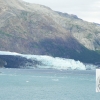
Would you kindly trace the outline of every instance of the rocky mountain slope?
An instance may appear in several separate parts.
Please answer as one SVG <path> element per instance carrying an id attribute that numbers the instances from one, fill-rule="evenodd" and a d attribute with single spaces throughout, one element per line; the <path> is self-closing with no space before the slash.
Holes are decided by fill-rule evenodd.
<path id="1" fill-rule="evenodd" d="M 42 5 L 35 4 L 31 4 L 24 2 L 20 0 L 0 0 L 0 50 L 12 51 L 21 53 L 49 55 L 62 57 L 76 59 L 74 60 L 79 60 L 83 62 L 90 63 L 95 63 L 100 62 L 100 55 L 96 51 L 100 52 L 100 25 L 93 23 L 86 22 L 74 15 L 70 15 L 66 13 L 57 12 L 52 10 L 49 8 Z"/>

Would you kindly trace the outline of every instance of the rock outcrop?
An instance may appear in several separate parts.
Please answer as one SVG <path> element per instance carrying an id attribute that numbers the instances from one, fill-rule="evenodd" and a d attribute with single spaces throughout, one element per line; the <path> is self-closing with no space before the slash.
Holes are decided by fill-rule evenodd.
<path id="1" fill-rule="evenodd" d="M 75 15 L 53 11 L 53 10 L 49 8 L 42 5 L 34 4 L 27 3 L 20 0 L 0 0 L 0 50 L 7 51 L 12 51 L 22 53 L 30 54 L 34 54 L 49 55 L 62 57 L 75 59 L 76 60 L 80 60 L 84 62 L 91 62 L 95 61 L 99 62 L 100 54 L 96 52 L 98 51 L 99 53 L 100 49 L 100 26 L 99 24 L 91 23 L 84 21 L 80 19 Z M 93 58 L 94 56 L 95 54 L 95 58 Z"/>

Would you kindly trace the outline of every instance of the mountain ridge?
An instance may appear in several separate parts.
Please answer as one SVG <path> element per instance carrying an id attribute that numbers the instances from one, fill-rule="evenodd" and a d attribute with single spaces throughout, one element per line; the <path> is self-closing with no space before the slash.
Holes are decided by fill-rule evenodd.
<path id="1" fill-rule="evenodd" d="M 0 27 L 0 50 L 5 51 L 5 50 L 10 51 L 15 51 L 13 52 L 36 54 L 47 55 L 56 56 L 74 59 L 77 60 L 81 60 L 82 62 L 91 63 L 99 62 L 100 54 L 95 51 L 99 52 L 100 48 L 100 26 L 96 24 L 87 22 L 79 18 L 75 15 L 54 11 L 51 9 L 47 7 L 42 5 L 34 4 L 27 3 L 21 0 L 8 0 L 10 1 L 4 0 L 0 0 Z M 87 56 L 91 54 L 91 58 Z M 96 56 L 95 57 L 95 58 L 92 57 Z"/>

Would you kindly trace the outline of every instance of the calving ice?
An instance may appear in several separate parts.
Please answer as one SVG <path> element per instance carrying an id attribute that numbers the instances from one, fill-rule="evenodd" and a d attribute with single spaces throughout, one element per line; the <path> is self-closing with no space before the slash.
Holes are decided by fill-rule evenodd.
<path id="1" fill-rule="evenodd" d="M 46 68 L 52 69 L 56 69 L 71 70 L 69 69 L 76 70 L 89 70 L 87 69 L 91 70 L 95 69 L 97 66 L 90 64 L 85 64 L 79 61 L 75 61 L 74 59 L 70 59 L 57 57 L 53 57 L 45 55 L 33 55 L 25 54 L 21 54 L 14 52 L 4 51 L 0 51 L 0 59 L 4 61 L 8 64 L 9 68 L 10 66 L 12 69 L 14 65 L 15 67 L 14 68 L 44 68 L 48 69 Z M 15 63 L 19 65 L 18 66 L 15 66 L 15 64 Z M 13 66 L 12 64 L 10 63 L 12 63 L 15 62 Z M 4 66 L 7 67 L 7 66 L 8 65 Z"/>
<path id="2" fill-rule="evenodd" d="M 94 23 L 90 23 L 85 21 L 81 19 L 76 15 L 65 13 L 60 12 L 58 11 L 54 11 L 50 8 L 39 4 L 33 4 L 25 2 L 22 0 L 0 0 L 0 50 L 8 51 L 12 51 L 20 53 L 30 54 L 39 55 L 50 55 L 54 57 L 69 58 L 78 61 L 78 60 L 85 63 L 90 63 L 94 64 L 98 62 L 100 62 L 100 52 L 99 54 L 100 48 L 100 25 Z"/>

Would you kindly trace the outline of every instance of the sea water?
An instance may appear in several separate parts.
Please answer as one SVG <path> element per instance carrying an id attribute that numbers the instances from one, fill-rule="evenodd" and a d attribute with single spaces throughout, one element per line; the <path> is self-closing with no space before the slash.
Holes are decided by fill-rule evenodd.
<path id="1" fill-rule="evenodd" d="M 80 70 L 82 71 L 76 70 L 64 70 L 46 69 L 9 69 L 3 68 L 5 69 L 0 69 L 0 100 L 99 100 L 100 98 L 100 93 L 96 93 L 96 92 L 95 85 L 96 87 L 95 78 L 95 70 Z"/>

